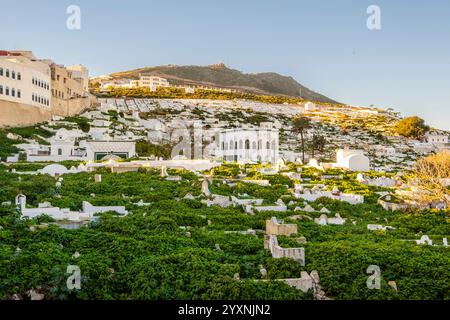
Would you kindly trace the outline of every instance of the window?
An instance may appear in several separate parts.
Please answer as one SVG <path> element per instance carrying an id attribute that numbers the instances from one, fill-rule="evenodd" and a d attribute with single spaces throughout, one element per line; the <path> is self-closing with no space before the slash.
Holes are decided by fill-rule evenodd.
<path id="1" fill-rule="evenodd" d="M 9 96 L 9 87 L 6 87 L 5 94 L 5 95 Z"/>
<path id="2" fill-rule="evenodd" d="M 21 80 L 21 74 L 19 71 L 17 75 L 17 80 Z"/>
<path id="3" fill-rule="evenodd" d="M 21 91 L 19 88 L 17 91 L 17 97 L 20 98 L 21 98 Z"/>
<path id="4" fill-rule="evenodd" d="M 3 76 L 4 73 L 3 68 L 0 68 L 0 76 Z"/>
<path id="5" fill-rule="evenodd" d="M 57 75 L 57 81 L 61 80 L 60 79 L 60 75 Z"/>
<path id="6" fill-rule="evenodd" d="M 15 97 L 15 90 L 13 87 L 11 90 L 11 96 L 14 97 Z"/>
<path id="7" fill-rule="evenodd" d="M 14 79 L 15 79 L 16 73 L 15 75 L 15 71 L 12 71 L 11 74 L 11 78 Z"/>
<path id="8" fill-rule="evenodd" d="M 62 149 L 60 148 L 58 148 L 58 155 L 61 156 L 62 154 Z"/>
<path id="9" fill-rule="evenodd" d="M 32 95 L 32 100 L 34 103 L 35 98 L 34 93 Z"/>
<path id="10" fill-rule="evenodd" d="M 9 77 L 9 69 L 6 69 L 6 77 Z"/>
<path id="11" fill-rule="evenodd" d="M 266 149 L 270 149 L 270 143 L 268 140 L 266 144 Z"/>
<path id="12" fill-rule="evenodd" d="M 248 150 L 250 149 L 250 141 L 249 140 L 245 140 L 245 149 Z"/>
<path id="13" fill-rule="evenodd" d="M 3 94 L 3 87 L 4 86 L 0 85 L 0 94 Z"/>

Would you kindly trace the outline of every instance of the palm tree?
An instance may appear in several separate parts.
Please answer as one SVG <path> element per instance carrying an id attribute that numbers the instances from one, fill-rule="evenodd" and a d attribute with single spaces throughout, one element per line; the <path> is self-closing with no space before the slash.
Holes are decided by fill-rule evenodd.
<path id="1" fill-rule="evenodd" d="M 305 153 L 304 136 L 304 132 L 311 127 L 310 120 L 310 119 L 305 117 L 299 116 L 294 116 L 292 120 L 292 129 L 294 133 L 300 134 L 301 138 L 302 154 L 302 160 L 304 164 L 305 162 Z"/>

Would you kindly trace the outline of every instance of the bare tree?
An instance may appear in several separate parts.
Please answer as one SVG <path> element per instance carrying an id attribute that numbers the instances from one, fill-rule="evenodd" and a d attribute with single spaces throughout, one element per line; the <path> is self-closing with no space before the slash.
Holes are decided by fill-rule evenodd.
<path id="1" fill-rule="evenodd" d="M 415 175 L 415 184 L 419 187 L 418 198 L 416 200 L 422 203 L 427 203 L 437 201 L 443 201 L 450 205 L 450 193 L 448 187 L 448 179 L 450 179 L 450 151 L 444 151 L 421 159 L 416 162 Z"/>

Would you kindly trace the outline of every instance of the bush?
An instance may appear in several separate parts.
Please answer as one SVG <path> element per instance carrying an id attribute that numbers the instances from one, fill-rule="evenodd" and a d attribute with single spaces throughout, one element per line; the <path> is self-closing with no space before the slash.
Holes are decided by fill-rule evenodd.
<path id="1" fill-rule="evenodd" d="M 424 120 L 416 116 L 408 117 L 401 120 L 396 124 L 394 129 L 396 133 L 402 136 L 409 138 L 419 139 L 423 137 L 425 133 L 429 130 L 429 127 L 425 124 Z"/>

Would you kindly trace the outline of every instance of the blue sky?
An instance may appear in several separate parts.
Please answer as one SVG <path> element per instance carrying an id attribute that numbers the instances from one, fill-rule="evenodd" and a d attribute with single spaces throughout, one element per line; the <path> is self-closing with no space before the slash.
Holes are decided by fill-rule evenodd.
<path id="1" fill-rule="evenodd" d="M 225 1 L 203 0 L 179 1 L 169 0 L 130 0 L 126 1 L 106 0 L 87 1 L 83 0 L 16 0 L 2 3 L 0 49 L 32 49 L 38 57 L 47 57 L 65 65 L 80 63 L 87 65 L 92 75 L 98 75 L 145 66 L 169 64 L 205 65 L 222 62 L 233 68 L 249 73 L 272 71 L 291 76 L 304 85 L 341 102 L 357 105 L 373 105 L 381 107 L 392 107 L 406 115 L 419 115 L 432 125 L 450 131 L 450 0 L 400 0 L 269 0 L 229 0 Z M 371 31 L 366 28 L 367 8 L 371 3 L 381 7 L 382 30 Z M 71 3 L 81 7 L 81 30 L 71 31 L 66 28 L 66 9 Z"/>

